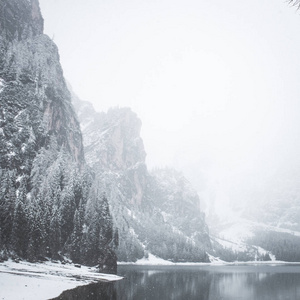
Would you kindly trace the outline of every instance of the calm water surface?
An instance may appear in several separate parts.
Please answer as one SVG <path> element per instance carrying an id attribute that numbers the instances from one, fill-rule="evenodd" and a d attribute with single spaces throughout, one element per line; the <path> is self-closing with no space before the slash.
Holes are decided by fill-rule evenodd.
<path id="1" fill-rule="evenodd" d="M 61 296 L 55 299 L 68 300 L 77 300 L 90 299 L 95 300 L 110 299 L 123 300 L 132 299 L 141 300 L 145 299 L 150 300 L 178 299 L 189 300 L 195 299 L 200 300 L 251 300 L 300 300 L 300 265 L 266 265 L 236 266 L 231 266 L 169 266 L 144 267 L 140 266 L 118 266 L 118 275 L 126 277 L 122 280 L 114 283 L 101 283 L 88 285 L 64 292 Z"/>

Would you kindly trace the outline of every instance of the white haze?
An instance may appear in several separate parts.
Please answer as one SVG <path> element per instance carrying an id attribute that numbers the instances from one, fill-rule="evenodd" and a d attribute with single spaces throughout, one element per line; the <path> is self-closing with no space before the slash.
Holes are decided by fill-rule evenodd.
<path id="1" fill-rule="evenodd" d="M 300 14 L 284 0 L 253 0 L 249 1 L 231 0 L 127 0 L 40 0 L 42 12 L 45 19 L 45 31 L 58 45 L 65 75 L 80 98 L 91 102 L 99 112 L 115 106 L 130 106 L 142 120 L 142 137 L 146 148 L 148 166 L 173 166 L 183 172 L 200 192 L 204 192 L 207 182 L 221 192 L 236 184 L 237 178 L 242 185 L 252 181 L 259 181 L 279 171 L 282 166 L 299 164 L 300 136 Z"/>

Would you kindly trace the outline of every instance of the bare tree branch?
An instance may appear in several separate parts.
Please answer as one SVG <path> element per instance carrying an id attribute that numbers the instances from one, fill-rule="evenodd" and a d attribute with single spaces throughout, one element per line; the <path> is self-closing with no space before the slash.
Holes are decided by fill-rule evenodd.
<path id="1" fill-rule="evenodd" d="M 292 6 L 296 6 L 298 10 L 299 8 L 300 10 L 300 0 L 288 0 L 289 4 L 292 4 Z"/>

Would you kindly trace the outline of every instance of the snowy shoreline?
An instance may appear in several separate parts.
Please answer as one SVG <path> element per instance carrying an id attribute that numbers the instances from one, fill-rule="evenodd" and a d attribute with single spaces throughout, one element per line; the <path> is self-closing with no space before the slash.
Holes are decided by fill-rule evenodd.
<path id="1" fill-rule="evenodd" d="M 205 262 L 194 263 L 196 262 L 182 262 L 176 263 L 162 259 L 151 254 L 149 254 L 148 258 L 143 258 L 139 260 L 136 262 L 118 262 L 118 265 L 122 266 L 125 265 L 149 266 L 159 266 L 157 265 L 164 266 L 220 266 L 225 265 L 223 266 L 236 265 L 254 265 L 258 264 L 263 265 L 285 265 L 283 264 L 290 265 L 300 265 L 300 262 L 290 262 L 274 260 L 266 261 L 247 261 L 243 262 L 239 261 L 231 262 L 227 262 L 211 256 L 211 258 L 210 256 L 211 262 L 203 263 Z"/>
<path id="2" fill-rule="evenodd" d="M 54 298 L 60 295 L 63 291 L 74 288 L 78 286 L 87 284 L 99 281 L 104 282 L 120 280 L 123 278 L 112 274 L 97 273 L 95 268 L 90 268 L 85 266 L 77 267 L 73 264 L 63 264 L 59 262 L 31 263 L 23 261 L 17 262 L 10 260 L 0 263 L 0 300 L 37 300 Z"/>

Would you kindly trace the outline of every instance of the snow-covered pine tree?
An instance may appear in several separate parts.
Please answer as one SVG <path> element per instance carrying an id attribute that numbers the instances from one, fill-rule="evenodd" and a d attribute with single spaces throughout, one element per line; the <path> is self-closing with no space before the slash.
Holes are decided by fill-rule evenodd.
<path id="1" fill-rule="evenodd" d="M 27 184 L 28 176 L 24 175 L 23 177 L 19 179 L 19 186 L 17 190 L 17 195 L 15 204 L 12 229 L 11 238 L 11 247 L 12 251 L 16 253 L 18 256 L 22 257 L 26 256 L 28 243 L 29 231 L 29 225 L 26 205 L 27 199 Z"/>

